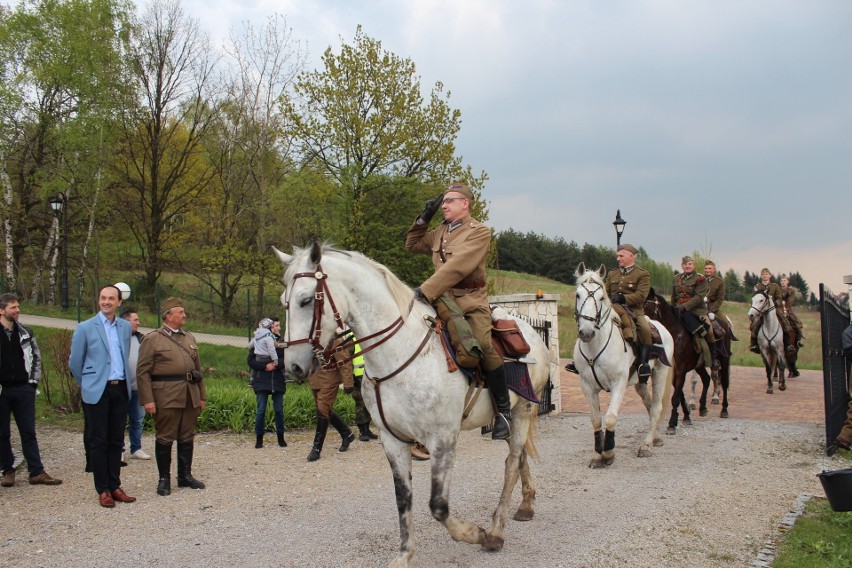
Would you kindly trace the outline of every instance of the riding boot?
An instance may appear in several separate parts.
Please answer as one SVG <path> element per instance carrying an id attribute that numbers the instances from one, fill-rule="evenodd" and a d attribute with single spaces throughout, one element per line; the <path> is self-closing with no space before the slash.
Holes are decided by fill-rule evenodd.
<path id="1" fill-rule="evenodd" d="M 496 406 L 497 411 L 495 415 L 494 426 L 492 432 L 492 439 L 497 440 L 508 440 L 510 437 L 511 413 L 510 399 L 507 384 L 504 366 L 502 365 L 491 371 L 486 371 L 486 380 Z"/>
<path id="2" fill-rule="evenodd" d="M 205 489 L 205 484 L 192 476 L 191 470 L 193 458 L 194 446 L 194 441 L 184 441 L 186 442 L 177 441 L 177 447 L 178 469 L 178 487 L 187 487 L 193 489 Z"/>
<path id="3" fill-rule="evenodd" d="M 651 346 L 640 344 L 638 347 L 638 368 L 639 384 L 646 384 L 651 374 L 651 370 L 648 363 L 649 359 Z"/>
<path id="4" fill-rule="evenodd" d="M 364 424 L 360 424 L 358 425 L 360 433 L 359 441 L 367 442 L 374 439 L 379 437 L 371 431 L 369 427 L 369 423 Z"/>
<path id="5" fill-rule="evenodd" d="M 340 452 L 346 452 L 351 443 L 355 440 L 354 434 L 349 426 L 333 411 L 331 412 L 330 421 L 331 425 L 338 431 L 342 439 L 342 443 L 339 449 Z"/>
<path id="6" fill-rule="evenodd" d="M 797 338 L 797 345 L 800 349 L 804 347 L 804 343 L 805 337 L 803 333 L 803 329 L 801 328 L 797 328 L 796 331 L 798 337 Z"/>
<path id="7" fill-rule="evenodd" d="M 320 459 L 320 454 L 322 450 L 329 424 L 329 419 L 318 415 L 317 420 L 315 436 L 312 449 L 306 460 L 311 462 Z"/>
<path id="8" fill-rule="evenodd" d="M 171 459 L 172 443 L 167 444 L 155 442 L 155 457 L 157 464 L 159 479 L 156 492 L 161 496 L 166 496 L 170 495 L 170 473 Z"/>
<path id="9" fill-rule="evenodd" d="M 706 342 L 708 346 L 711 357 L 711 364 L 710 366 L 712 370 L 717 371 L 721 368 L 720 362 L 717 354 L 716 343 L 717 343 L 713 334 L 712 330 L 709 330 L 704 337 Z"/>

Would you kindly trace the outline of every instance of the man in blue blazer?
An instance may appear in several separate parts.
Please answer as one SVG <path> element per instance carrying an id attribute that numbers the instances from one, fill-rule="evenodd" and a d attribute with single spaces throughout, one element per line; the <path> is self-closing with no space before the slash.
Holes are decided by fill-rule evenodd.
<path id="1" fill-rule="evenodd" d="M 88 433 L 87 450 L 89 454 L 88 459 L 101 506 L 110 508 L 115 506 L 115 501 L 133 503 L 137 498 L 128 496 L 120 486 L 120 466 L 131 386 L 127 379 L 128 375 L 131 329 L 130 323 L 115 315 L 121 303 L 121 291 L 114 286 L 106 286 L 99 293 L 100 313 L 76 326 L 72 339 L 69 367 L 81 390 Z"/>

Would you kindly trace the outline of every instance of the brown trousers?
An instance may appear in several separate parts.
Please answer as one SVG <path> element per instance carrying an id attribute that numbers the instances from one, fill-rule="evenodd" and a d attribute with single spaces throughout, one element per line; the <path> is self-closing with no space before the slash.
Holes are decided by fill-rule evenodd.
<path id="1" fill-rule="evenodd" d="M 197 419 L 200 414 L 201 408 L 190 406 L 185 408 L 157 408 L 157 412 L 153 416 L 155 424 L 157 442 L 163 444 L 170 444 L 176 440 L 180 442 L 189 442 L 194 440 L 195 431 Z"/>
<path id="2" fill-rule="evenodd" d="M 490 310 L 485 307 L 477 307 L 468 311 L 464 314 L 483 353 L 483 359 L 482 366 L 485 371 L 491 371 L 496 369 L 503 365 L 503 360 L 493 347 L 491 336 L 492 322 Z"/>
<path id="3" fill-rule="evenodd" d="M 319 389 L 312 389 L 312 393 L 317 407 L 317 415 L 325 418 L 329 418 L 338 394 L 339 386 L 337 384 L 332 387 L 326 387 Z"/>
<path id="4" fill-rule="evenodd" d="M 648 320 L 644 316 L 643 311 L 632 310 L 637 317 L 636 324 L 636 331 L 638 336 L 639 344 L 644 345 L 652 345 L 652 334 Z M 632 320 L 622 305 L 618 304 L 613 304 L 613 308 L 620 318 L 622 329 L 626 339 L 633 340 Z"/>

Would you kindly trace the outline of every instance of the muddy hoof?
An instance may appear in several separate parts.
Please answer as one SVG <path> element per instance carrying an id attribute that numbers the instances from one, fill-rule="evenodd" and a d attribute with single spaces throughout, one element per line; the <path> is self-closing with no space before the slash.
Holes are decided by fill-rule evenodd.
<path id="1" fill-rule="evenodd" d="M 770 388 L 767 388 L 766 394 L 773 394 L 773 392 L 774 392 L 772 387 L 768 387 Z"/>
<path id="2" fill-rule="evenodd" d="M 676 428 L 671 426 L 669 426 L 666 430 L 666 434 L 669 435 L 675 435 L 676 433 Z"/>
<path id="3" fill-rule="evenodd" d="M 691 426 L 693 425 L 692 421 L 690 417 L 687 417 L 683 419 L 682 424 L 685 426 Z"/>
<path id="4" fill-rule="evenodd" d="M 729 416 L 728 411 L 725 409 L 723 409 L 720 414 L 720 418 L 728 418 Z"/>
<path id="5" fill-rule="evenodd" d="M 640 448 L 637 454 L 637 457 L 642 458 L 652 457 L 653 453 L 649 448 L 643 448 L 645 447 L 641 448 Z"/>
<path id="6" fill-rule="evenodd" d="M 708 413 L 708 409 L 706 408 L 702 408 L 704 409 L 700 409 L 699 414 L 700 417 L 706 417 Z"/>
<path id="7" fill-rule="evenodd" d="M 517 511 L 513 517 L 514 520 L 523 522 L 525 521 L 529 521 L 533 518 L 534 514 L 534 510 L 527 508 L 522 508 Z"/>
<path id="8" fill-rule="evenodd" d="M 503 548 L 504 543 L 504 539 L 501 537 L 486 534 L 485 541 L 482 545 L 485 550 L 494 552 L 499 551 Z"/>
<path id="9" fill-rule="evenodd" d="M 663 439 L 659 437 L 655 437 L 652 442 L 653 446 L 658 447 L 663 446 L 664 444 Z"/>
<path id="10" fill-rule="evenodd" d="M 785 391 L 786 389 L 787 388 L 785 383 L 783 382 L 781 382 L 778 387 L 780 391 Z"/>

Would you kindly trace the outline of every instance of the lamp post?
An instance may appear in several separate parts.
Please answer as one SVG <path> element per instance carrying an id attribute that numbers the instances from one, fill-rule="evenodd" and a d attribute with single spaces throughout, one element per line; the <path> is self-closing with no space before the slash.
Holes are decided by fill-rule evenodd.
<path id="1" fill-rule="evenodd" d="M 68 267 L 67 242 L 68 238 L 67 227 L 67 221 L 68 217 L 67 208 L 68 205 L 67 196 L 62 192 L 57 196 L 50 198 L 49 203 L 51 208 L 61 223 L 61 292 L 60 303 L 62 310 L 67 310 L 69 306 L 68 291 Z"/>
<path id="2" fill-rule="evenodd" d="M 613 225 L 615 229 L 617 237 L 617 247 L 620 246 L 621 238 L 625 228 L 626 222 L 620 215 L 620 208 L 617 212 L 615 220 L 613 221 Z"/>

